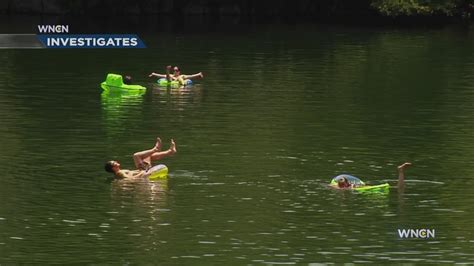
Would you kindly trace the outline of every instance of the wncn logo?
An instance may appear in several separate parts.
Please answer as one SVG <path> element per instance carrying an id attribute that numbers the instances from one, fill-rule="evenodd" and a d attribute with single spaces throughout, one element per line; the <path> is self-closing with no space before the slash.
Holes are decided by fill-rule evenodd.
<path id="1" fill-rule="evenodd" d="M 54 34 L 61 33 L 69 33 L 69 25 L 38 25 L 37 24 L 39 33 L 44 33 L 42 34 L 51 33 L 56 33 Z"/>
<path id="2" fill-rule="evenodd" d="M 403 239 L 410 238 L 418 238 L 422 239 L 435 238 L 435 229 L 398 229 L 398 233 L 399 237 Z"/>
<path id="3" fill-rule="evenodd" d="M 69 25 L 37 25 L 39 34 L 36 35 L 43 48 L 146 48 L 146 47 L 142 40 L 135 34 L 69 34 Z"/>

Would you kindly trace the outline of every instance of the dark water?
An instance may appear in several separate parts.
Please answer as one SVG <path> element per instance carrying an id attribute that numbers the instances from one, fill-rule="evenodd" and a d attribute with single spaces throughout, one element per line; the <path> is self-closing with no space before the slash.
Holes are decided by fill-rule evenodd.
<path id="1" fill-rule="evenodd" d="M 465 29 L 407 30 L 346 28 L 302 25 L 295 27 L 272 25 L 227 32 L 220 30 L 195 33 L 146 32 L 140 35 L 150 48 L 142 50 L 0 50 L 0 252 L 0 263 L 28 263 L 197 264 L 324 263 L 333 262 L 474 263 L 473 197 L 474 189 L 474 31 Z M 133 166 L 131 153 L 153 147 L 155 136 L 162 136 L 167 149 L 169 138 L 175 138 L 179 154 L 163 161 L 170 169 L 170 179 L 158 182 L 136 181 L 107 183 L 103 162 L 117 158 L 127 169 Z M 393 187 L 389 193 L 363 194 L 328 189 L 327 184 L 335 174 L 350 173 L 372 184 L 387 182 L 396 185 L 396 165 L 409 160 L 415 165 L 407 171 L 407 184 L 402 192 Z M 179 65 L 185 73 L 205 72 L 206 78 L 189 89 L 179 90 L 161 89 L 145 76 L 151 71 L 161 71 L 166 64 Z M 127 73 L 148 89 L 145 95 L 114 94 L 103 95 L 99 86 L 108 72 Z M 401 239 L 396 230 L 403 229 L 435 229 L 436 237 L 428 239 Z"/>

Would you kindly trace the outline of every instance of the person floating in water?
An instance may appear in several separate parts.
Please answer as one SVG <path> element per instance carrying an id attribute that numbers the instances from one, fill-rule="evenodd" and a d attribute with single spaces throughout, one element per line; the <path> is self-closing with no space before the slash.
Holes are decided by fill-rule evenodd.
<path id="1" fill-rule="evenodd" d="M 173 67 L 173 74 L 170 74 L 172 66 L 167 66 L 166 69 L 166 74 L 161 74 L 153 72 L 149 75 L 149 77 L 153 77 L 166 78 L 169 82 L 174 81 L 178 81 L 180 86 L 184 86 L 189 83 L 186 81 L 189 80 L 197 78 L 203 78 L 204 76 L 201 72 L 191 75 L 189 75 L 181 74 L 180 70 L 178 66 Z"/>
<path id="2" fill-rule="evenodd" d="M 149 173 L 146 171 L 151 168 L 151 162 L 162 159 L 166 157 L 174 155 L 177 152 L 175 140 L 171 139 L 170 148 L 165 151 L 161 151 L 161 139 L 157 138 L 155 145 L 152 149 L 147 150 L 134 153 L 133 158 L 137 170 L 133 170 L 121 169 L 121 166 L 119 162 L 114 160 L 110 161 L 105 164 L 105 171 L 112 173 L 114 173 L 115 177 L 119 179 L 128 178 L 133 178 L 146 177 Z"/>
<path id="3" fill-rule="evenodd" d="M 125 75 L 123 79 L 123 83 L 128 85 L 132 85 L 132 77 L 128 75 Z"/>
<path id="4" fill-rule="evenodd" d="M 337 182 L 337 185 L 333 186 L 332 184 L 332 187 L 339 189 L 352 189 L 365 186 L 365 184 L 358 179 L 351 176 L 345 175 L 341 175 L 336 177 L 335 178 Z M 406 162 L 396 168 L 398 168 L 398 187 L 400 188 L 404 186 L 404 182 L 405 178 L 404 170 L 408 167 L 412 165 L 411 163 L 407 162 Z M 356 180 L 352 182 L 349 181 L 349 177 L 351 177 Z"/>

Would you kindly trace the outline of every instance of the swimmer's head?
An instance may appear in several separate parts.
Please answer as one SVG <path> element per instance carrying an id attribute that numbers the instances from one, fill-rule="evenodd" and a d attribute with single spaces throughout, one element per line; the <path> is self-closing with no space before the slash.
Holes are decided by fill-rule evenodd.
<path id="1" fill-rule="evenodd" d="M 132 81 L 132 77 L 128 75 L 124 76 L 124 81 L 123 79 L 124 84 L 126 84 L 131 85 Z"/>
<path id="2" fill-rule="evenodd" d="M 339 177 L 337 181 L 338 185 L 338 187 L 340 187 L 341 188 L 350 186 L 349 182 L 346 177 L 342 176 L 340 177 Z"/>
<path id="3" fill-rule="evenodd" d="M 179 74 L 180 72 L 180 70 L 178 66 L 175 66 L 173 69 L 173 70 L 175 74 Z"/>
<path id="4" fill-rule="evenodd" d="M 106 163 L 104 168 L 106 169 L 104 170 L 110 173 L 114 173 L 119 170 L 120 164 L 119 162 L 115 161 L 110 161 Z"/>

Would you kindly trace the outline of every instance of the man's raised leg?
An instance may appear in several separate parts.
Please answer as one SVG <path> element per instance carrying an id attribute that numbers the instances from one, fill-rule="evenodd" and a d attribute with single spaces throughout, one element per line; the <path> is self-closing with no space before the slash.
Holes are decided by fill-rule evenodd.
<path id="1" fill-rule="evenodd" d="M 174 140 L 172 138 L 171 140 L 170 147 L 168 150 L 159 152 L 156 152 L 151 155 L 151 159 L 152 161 L 159 160 L 166 157 L 174 155 L 177 151 L 176 148 L 176 144 Z"/>
<path id="2" fill-rule="evenodd" d="M 146 165 L 150 166 L 150 159 L 153 154 L 159 152 L 161 149 L 161 139 L 158 137 L 156 141 L 155 146 L 151 149 L 134 153 L 133 157 L 135 165 L 137 169 L 141 169 L 146 168 Z"/>

